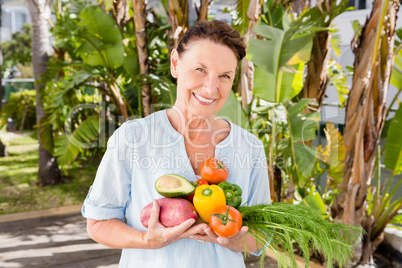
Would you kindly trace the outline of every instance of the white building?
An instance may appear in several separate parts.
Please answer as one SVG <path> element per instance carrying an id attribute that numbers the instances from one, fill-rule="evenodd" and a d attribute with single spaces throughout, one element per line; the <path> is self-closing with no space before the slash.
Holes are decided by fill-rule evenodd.
<path id="1" fill-rule="evenodd" d="M 31 19 L 27 5 L 24 0 L 2 0 L 2 12 L 1 21 L 2 26 L 0 31 L 1 35 L 0 40 L 3 42 L 7 41 L 11 39 L 13 33 L 17 32 L 22 30 L 22 25 L 26 23 L 31 23 Z"/>

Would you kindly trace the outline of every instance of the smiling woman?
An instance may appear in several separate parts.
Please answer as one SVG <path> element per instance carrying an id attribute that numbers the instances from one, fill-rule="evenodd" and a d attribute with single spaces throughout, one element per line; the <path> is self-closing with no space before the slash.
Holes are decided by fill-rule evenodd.
<path id="1" fill-rule="evenodd" d="M 181 55 L 177 50 L 173 50 L 171 57 L 171 72 L 174 78 L 178 78 L 177 90 L 178 89 L 175 107 L 179 108 L 184 113 L 190 113 L 207 117 L 210 119 L 222 108 L 226 101 L 230 92 L 238 63 L 235 53 L 229 48 L 225 46 L 209 40 L 201 40 L 191 43 L 187 48 Z"/>
<path id="2" fill-rule="evenodd" d="M 171 54 L 171 75 L 177 79 L 177 100 L 172 108 L 152 114 L 148 117 L 127 122 L 120 127 L 109 140 L 107 150 L 99 167 L 96 178 L 84 203 L 82 213 L 87 219 L 88 234 L 96 241 L 110 247 L 123 248 L 119 267 L 246 267 L 241 252 L 248 250 L 255 254 L 262 254 L 261 248 L 245 226 L 235 236 L 228 238 L 216 235 L 206 223 L 195 224 L 192 218 L 176 226 L 167 228 L 159 221 L 160 210 L 159 203 L 155 199 L 161 198 L 154 186 L 157 179 L 165 174 L 176 174 L 195 182 L 199 177 L 202 163 L 209 158 L 224 159 L 224 163 L 229 171 L 227 181 L 239 185 L 243 191 L 242 199 L 250 205 L 270 202 L 268 178 L 264 147 L 258 138 L 236 125 L 217 116 L 216 113 L 223 107 L 230 93 L 239 62 L 245 55 L 245 46 L 239 34 L 223 21 L 204 21 L 196 24 L 185 33 L 178 46 Z M 154 199 L 148 229 L 141 224 L 140 215 L 142 208 L 149 204 Z"/>

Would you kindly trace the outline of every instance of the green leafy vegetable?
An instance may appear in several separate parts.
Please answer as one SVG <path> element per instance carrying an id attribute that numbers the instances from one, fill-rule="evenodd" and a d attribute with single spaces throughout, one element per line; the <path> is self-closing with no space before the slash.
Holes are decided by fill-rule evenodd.
<path id="1" fill-rule="evenodd" d="M 242 206 L 238 209 L 241 213 L 243 218 L 243 225 L 248 226 L 250 232 L 259 244 L 268 245 L 268 249 L 278 258 L 278 267 L 297 267 L 293 254 L 294 243 L 298 244 L 307 267 L 309 262 L 310 252 L 319 252 L 324 255 L 327 261 L 327 267 L 331 268 L 335 261 L 341 268 L 352 257 L 354 250 L 354 244 L 361 236 L 364 230 L 359 226 L 351 226 L 340 223 L 332 223 L 325 220 L 313 209 L 302 204 L 272 203 L 274 204 L 260 204 L 252 206 Z M 279 246 L 286 252 L 290 252 L 290 264 L 278 251 Z M 264 257 L 263 253 L 261 259 L 261 264 Z"/>

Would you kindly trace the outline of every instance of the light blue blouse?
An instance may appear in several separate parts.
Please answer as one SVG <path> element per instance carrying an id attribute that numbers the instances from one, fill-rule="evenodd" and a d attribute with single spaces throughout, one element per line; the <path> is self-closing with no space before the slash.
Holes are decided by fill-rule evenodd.
<path id="1" fill-rule="evenodd" d="M 178 174 L 192 181 L 197 179 L 187 155 L 184 142 L 184 137 L 175 130 L 170 123 L 165 110 L 151 114 L 145 118 L 128 121 L 115 131 L 108 141 L 107 149 L 98 169 L 95 179 L 82 208 L 82 216 L 97 220 L 105 220 L 115 218 L 122 220 L 126 220 L 128 225 L 140 230 L 147 231 L 142 225 L 139 217 L 141 210 L 155 199 L 163 198 L 154 188 L 155 181 L 161 176 L 167 174 Z M 224 162 L 229 171 L 229 176 L 227 181 L 238 184 L 243 190 L 242 198 L 244 203 L 251 205 L 262 203 L 270 203 L 270 196 L 267 165 L 263 144 L 259 139 L 247 131 L 230 122 L 231 130 L 228 136 L 215 147 L 215 157 Z M 160 249 L 123 249 L 119 267 L 129 267 L 178 268 L 199 267 L 226 268 L 245 267 L 242 254 L 213 243 L 196 241 L 191 239 L 182 239 Z M 261 250 L 253 254 L 261 254 Z"/>

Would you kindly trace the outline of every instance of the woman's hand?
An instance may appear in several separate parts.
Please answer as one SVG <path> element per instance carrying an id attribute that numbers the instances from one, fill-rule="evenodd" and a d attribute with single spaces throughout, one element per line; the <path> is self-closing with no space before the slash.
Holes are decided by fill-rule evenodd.
<path id="1" fill-rule="evenodd" d="M 205 224 L 199 224 L 191 228 L 195 221 L 194 219 L 189 219 L 179 225 L 172 227 L 168 228 L 162 225 L 159 220 L 160 206 L 158 202 L 154 199 L 150 219 L 148 223 L 148 230 L 145 234 L 144 238 L 145 242 L 149 247 L 154 249 L 161 248 L 168 245 L 173 242 L 184 238 L 188 238 L 192 235 L 197 235 L 205 234 L 204 229 L 208 226 Z"/>
<path id="2" fill-rule="evenodd" d="M 243 226 L 237 234 L 231 237 L 227 237 L 219 236 L 209 227 L 208 227 L 204 229 L 205 235 L 198 234 L 192 235 L 189 237 L 192 239 L 199 240 L 197 241 L 210 242 L 215 243 L 238 252 L 243 252 L 245 249 L 244 245 L 244 241 L 246 238 L 246 242 L 250 239 L 249 236 L 251 235 L 247 235 L 248 228 L 247 226 Z M 253 248 L 252 243 L 249 247 Z M 253 251 L 255 250 L 251 250 L 249 251 Z"/>

